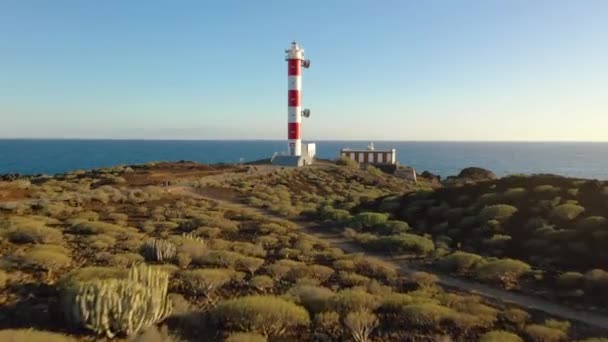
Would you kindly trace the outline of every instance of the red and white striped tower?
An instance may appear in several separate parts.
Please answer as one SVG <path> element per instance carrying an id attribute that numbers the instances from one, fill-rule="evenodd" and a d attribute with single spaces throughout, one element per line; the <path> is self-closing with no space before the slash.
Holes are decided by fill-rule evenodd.
<path id="1" fill-rule="evenodd" d="M 288 63 L 288 130 L 289 152 L 290 156 L 301 156 L 301 132 L 302 116 L 308 117 L 311 112 L 307 109 L 302 112 L 302 96 L 301 92 L 302 82 L 302 78 L 301 73 L 302 67 L 309 68 L 310 61 L 304 59 L 304 50 L 294 41 L 289 49 L 285 50 L 286 54 L 286 60 Z"/>

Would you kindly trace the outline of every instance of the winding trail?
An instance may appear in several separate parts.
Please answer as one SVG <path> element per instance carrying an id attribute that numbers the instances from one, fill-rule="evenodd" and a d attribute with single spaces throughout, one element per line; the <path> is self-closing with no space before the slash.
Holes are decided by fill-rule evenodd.
<path id="1" fill-rule="evenodd" d="M 486 298 L 490 300 L 518 306 L 531 310 L 541 311 L 552 316 L 573 321 L 577 321 L 598 328 L 608 330 L 608 316 L 588 311 L 582 311 L 538 297 L 501 289 L 466 279 L 453 277 L 448 275 L 432 272 L 439 278 L 438 283 L 443 286 L 472 293 Z M 390 256 L 372 253 L 365 251 L 360 247 L 344 238 L 338 234 L 315 229 L 316 223 L 308 221 L 293 221 L 306 233 L 328 241 L 332 245 L 350 253 L 366 253 L 396 266 L 402 274 L 408 274 L 419 270 L 410 266 L 407 260 L 401 260 Z M 191 196 L 214 202 L 225 206 L 242 208 L 256 211 L 266 216 L 281 219 L 285 218 L 265 210 L 247 205 L 236 201 L 228 196 L 221 196 L 215 191 L 207 192 L 203 189 L 197 189 L 186 186 L 173 186 L 166 189 L 170 193 Z"/>

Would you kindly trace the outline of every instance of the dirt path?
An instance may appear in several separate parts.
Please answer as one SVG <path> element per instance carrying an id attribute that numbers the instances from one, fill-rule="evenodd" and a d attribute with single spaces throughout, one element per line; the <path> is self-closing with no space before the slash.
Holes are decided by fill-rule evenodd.
<path id="1" fill-rule="evenodd" d="M 438 273 L 433 273 L 439 277 L 439 284 L 449 288 L 457 289 L 479 295 L 494 301 L 516 305 L 531 310 L 541 311 L 552 316 L 579 322 L 592 326 L 608 330 L 608 317 L 603 315 L 587 311 L 581 311 L 537 297 L 505 290 L 468 280 Z M 305 233 L 321 238 L 349 253 L 365 253 L 381 259 L 396 266 L 402 273 L 406 274 L 417 271 L 409 265 L 407 261 L 397 259 L 389 256 L 369 253 L 365 251 L 360 247 L 352 243 L 338 234 L 320 231 L 314 228 L 315 224 L 311 222 L 296 222 Z M 169 193 L 188 195 L 204 199 L 228 206 L 244 208 L 257 211 L 267 216 L 283 219 L 284 218 L 259 208 L 253 207 L 218 196 L 213 192 L 206 193 L 205 191 L 183 186 L 177 186 L 166 189 Z"/>

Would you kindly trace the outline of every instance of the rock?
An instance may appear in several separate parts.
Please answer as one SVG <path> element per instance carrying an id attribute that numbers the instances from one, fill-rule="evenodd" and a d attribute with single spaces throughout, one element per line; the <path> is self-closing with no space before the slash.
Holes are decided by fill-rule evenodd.
<path id="1" fill-rule="evenodd" d="M 458 174 L 457 178 L 464 178 L 472 180 L 494 180 L 498 178 L 492 171 L 485 169 L 477 167 L 469 167 L 464 169 Z"/>
<path id="2" fill-rule="evenodd" d="M 492 171 L 485 169 L 477 167 L 469 167 L 464 169 L 456 176 L 449 176 L 441 183 L 446 186 L 461 186 L 467 184 L 473 184 L 479 182 L 494 180 L 499 179 Z"/>
<path id="3" fill-rule="evenodd" d="M 396 177 L 404 179 L 411 181 L 415 183 L 417 182 L 417 177 L 415 169 L 411 167 L 403 166 L 396 169 L 393 174 Z"/>
<path id="4" fill-rule="evenodd" d="M 441 180 L 441 177 L 430 172 L 425 170 L 420 176 L 421 177 L 426 179 L 432 182 L 437 182 L 438 184 Z"/>

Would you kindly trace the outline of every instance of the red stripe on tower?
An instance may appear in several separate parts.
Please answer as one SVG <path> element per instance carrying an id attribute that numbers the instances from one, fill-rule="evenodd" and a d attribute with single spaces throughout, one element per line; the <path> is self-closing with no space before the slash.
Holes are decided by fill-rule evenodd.
<path id="1" fill-rule="evenodd" d="M 301 104 L 300 90 L 288 90 L 288 106 L 291 107 L 299 107 Z"/>
<path id="2" fill-rule="evenodd" d="M 288 75 L 291 76 L 297 76 L 301 75 L 301 61 L 298 59 L 289 59 L 288 62 Z"/>
<path id="3" fill-rule="evenodd" d="M 288 123 L 288 139 L 301 139 L 301 123 L 293 122 L 292 123 Z"/>

